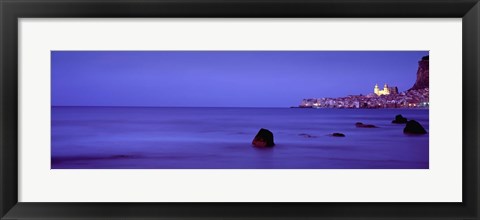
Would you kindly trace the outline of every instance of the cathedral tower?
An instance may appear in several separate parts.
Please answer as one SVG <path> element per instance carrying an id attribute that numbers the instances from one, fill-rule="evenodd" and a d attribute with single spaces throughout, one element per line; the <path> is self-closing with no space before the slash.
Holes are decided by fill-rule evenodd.
<path id="1" fill-rule="evenodd" d="M 377 83 L 374 88 L 374 93 L 378 95 L 379 95 L 379 88 Z"/>

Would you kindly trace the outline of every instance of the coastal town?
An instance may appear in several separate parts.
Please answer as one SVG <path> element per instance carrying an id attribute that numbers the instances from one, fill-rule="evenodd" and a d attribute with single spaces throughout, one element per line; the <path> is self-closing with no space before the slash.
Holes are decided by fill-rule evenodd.
<path id="1" fill-rule="evenodd" d="M 317 98 L 303 99 L 299 107 L 304 108 L 429 108 L 429 88 L 423 88 L 425 89 L 409 90 L 399 93 L 386 94 L 378 95 L 374 93 L 367 95 L 351 95 L 346 97 L 334 98 Z"/>
<path id="2" fill-rule="evenodd" d="M 419 66 L 417 72 L 417 79 L 412 88 L 402 92 L 398 92 L 398 88 L 394 86 L 390 87 L 385 83 L 383 89 L 379 88 L 378 84 L 374 86 L 373 93 L 366 95 L 350 95 L 345 97 L 331 98 L 313 98 L 303 99 L 298 107 L 303 108 L 429 108 L 429 57 L 425 55 L 419 62 Z"/>

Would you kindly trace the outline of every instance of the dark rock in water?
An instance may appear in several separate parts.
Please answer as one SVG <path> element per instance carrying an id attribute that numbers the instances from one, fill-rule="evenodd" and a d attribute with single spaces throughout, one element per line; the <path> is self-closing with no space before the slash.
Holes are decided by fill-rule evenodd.
<path id="1" fill-rule="evenodd" d="M 377 126 L 369 124 L 364 124 L 360 122 L 357 122 L 356 124 L 355 122 L 355 126 L 359 128 L 377 128 Z"/>
<path id="2" fill-rule="evenodd" d="M 345 134 L 341 133 L 334 133 L 332 134 L 331 135 L 331 136 L 336 137 L 345 137 Z"/>
<path id="3" fill-rule="evenodd" d="M 306 138 L 316 138 L 316 136 L 304 133 L 300 133 L 302 134 L 299 134 L 299 136 L 302 136 Z"/>
<path id="4" fill-rule="evenodd" d="M 425 134 L 427 133 L 423 126 L 421 124 L 414 120 L 409 120 L 411 121 L 408 121 L 403 131 L 406 134 Z"/>
<path id="5" fill-rule="evenodd" d="M 404 117 L 400 114 L 395 116 L 395 120 L 392 121 L 392 123 L 399 124 L 403 124 L 407 123 L 408 119 Z"/>
<path id="6" fill-rule="evenodd" d="M 130 158 L 133 156 L 125 155 L 115 155 L 110 157 L 113 159 L 121 159 Z"/>
<path id="7" fill-rule="evenodd" d="M 273 133 L 267 129 L 261 128 L 253 140 L 252 143 L 255 147 L 272 147 L 276 144 L 274 144 L 274 140 Z"/>

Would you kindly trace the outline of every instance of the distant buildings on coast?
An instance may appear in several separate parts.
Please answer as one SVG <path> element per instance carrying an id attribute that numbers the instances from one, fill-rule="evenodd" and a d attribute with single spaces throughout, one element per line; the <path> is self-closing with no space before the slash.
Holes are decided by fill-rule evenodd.
<path id="1" fill-rule="evenodd" d="M 374 93 L 367 95 L 351 95 L 346 97 L 334 98 L 317 98 L 303 99 L 299 107 L 302 108 L 429 108 L 429 88 L 425 88 L 416 90 L 410 90 L 399 93 L 397 87 L 389 87 L 385 86 L 383 90 L 379 90 L 377 84 L 374 89 Z"/>
<path id="2" fill-rule="evenodd" d="M 302 108 L 429 108 L 429 56 L 423 56 L 419 62 L 418 60 L 417 78 L 415 84 L 409 90 L 399 93 L 397 87 L 389 87 L 386 83 L 381 91 L 377 83 L 374 87 L 373 93 L 366 95 L 351 95 L 346 97 L 334 98 L 317 98 L 303 99 L 299 107 Z"/>

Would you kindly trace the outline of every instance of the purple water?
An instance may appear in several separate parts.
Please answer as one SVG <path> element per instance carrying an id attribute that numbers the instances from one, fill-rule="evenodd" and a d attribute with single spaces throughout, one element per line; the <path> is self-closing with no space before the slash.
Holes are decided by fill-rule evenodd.
<path id="1" fill-rule="evenodd" d="M 309 109 L 287 108 L 173 108 L 131 107 L 52 107 L 52 169 L 232 169 L 399 169 L 429 169 L 429 135 L 412 136 L 403 134 L 404 125 L 391 124 L 396 114 L 401 114 L 409 119 L 415 119 L 429 131 L 428 110 L 414 109 Z M 271 130 L 274 134 L 276 146 L 270 149 L 260 149 L 252 147 L 251 141 L 261 127 Z M 377 125 L 381 128 L 355 128 L 355 122 Z M 346 137 L 332 137 L 328 135 L 334 132 L 344 133 Z"/>

